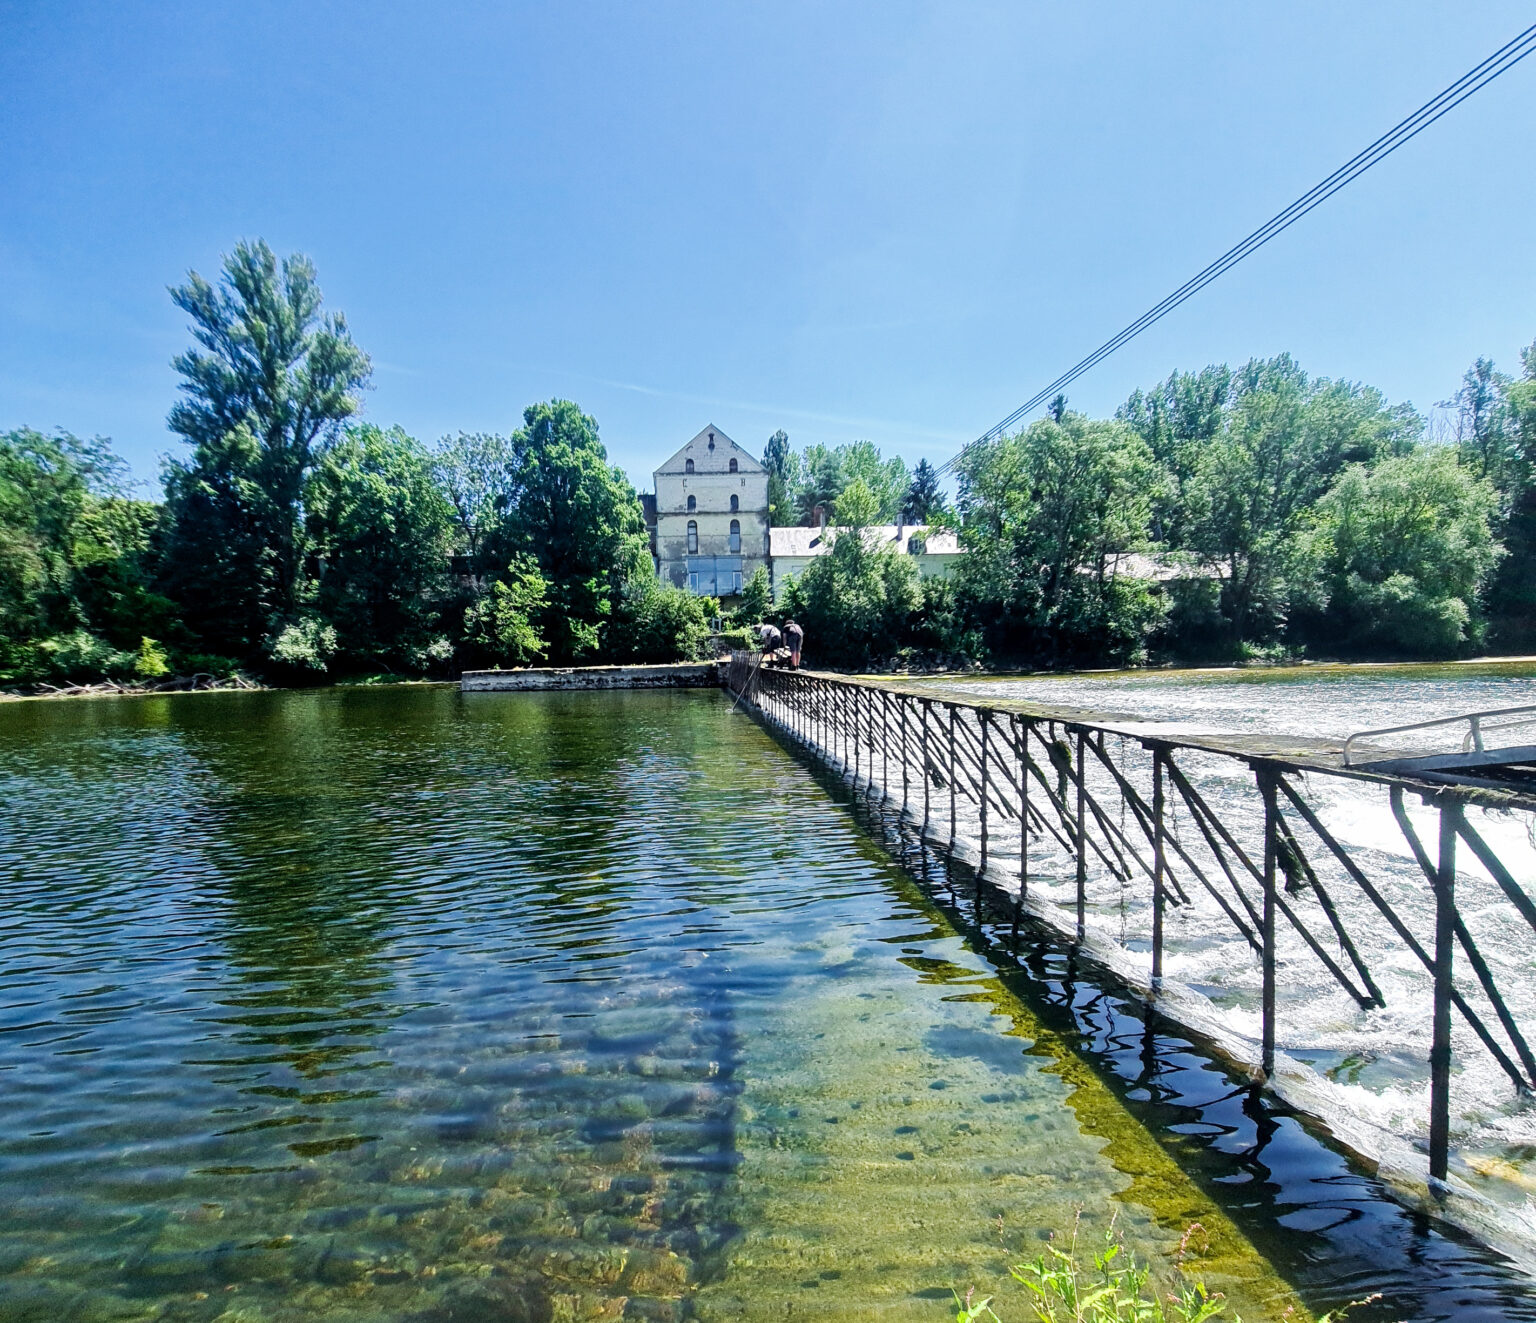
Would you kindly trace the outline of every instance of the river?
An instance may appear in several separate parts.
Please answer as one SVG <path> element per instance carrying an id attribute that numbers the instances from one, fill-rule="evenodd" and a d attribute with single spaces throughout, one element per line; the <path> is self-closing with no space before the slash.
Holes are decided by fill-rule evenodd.
<path id="1" fill-rule="evenodd" d="M 1081 1217 L 1088 1237 L 1113 1217 L 1138 1250 L 1167 1256 L 1192 1220 L 1206 1229 L 1202 1271 L 1252 1322 L 1384 1292 L 1358 1319 L 1536 1319 L 1528 1279 L 1461 1236 L 1406 1212 L 1345 1158 L 1110 988 L 1096 986 L 1044 943 L 1025 960 L 996 949 L 923 869 L 916 880 L 889 856 L 856 806 L 715 692 L 476 695 L 423 686 L 4 704 L 0 721 L 0 1319 L 98 1320 L 946 1318 L 950 1288 L 1001 1289 L 1006 1318 L 1028 1316 L 1005 1268 Z"/>

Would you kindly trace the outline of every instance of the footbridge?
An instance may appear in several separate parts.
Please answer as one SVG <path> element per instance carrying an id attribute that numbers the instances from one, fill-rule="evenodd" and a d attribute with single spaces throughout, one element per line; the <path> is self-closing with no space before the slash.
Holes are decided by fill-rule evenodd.
<path id="1" fill-rule="evenodd" d="M 1217 1045 L 1242 1056 L 1246 1040 L 1256 1080 L 1281 1090 L 1287 1069 L 1324 1081 L 1285 1054 L 1287 1022 L 1299 1008 L 1334 1002 L 1341 1024 L 1410 1026 L 1428 1074 L 1428 1129 L 1415 1140 L 1436 1191 L 1451 1173 L 1453 1129 L 1476 1102 L 1459 1094 L 1473 1078 L 1492 1074 L 1517 1112 L 1536 1088 L 1536 902 L 1509 862 L 1536 807 L 1536 791 L 1479 769 L 1459 780 L 1455 758 L 1375 737 L 1350 741 L 1163 733 L 1132 716 L 1005 701 L 979 703 L 938 696 L 923 683 L 760 668 L 756 654 L 738 653 L 722 666 L 722 679 L 738 703 L 899 819 L 919 839 L 969 862 L 1000 921 L 1042 923 L 1145 991 L 1172 1019 L 1215 1025 Z M 1224 973 L 1213 995 L 1244 990 L 1257 1033 L 1224 1035 L 1212 1001 L 1191 991 L 1178 971 L 1214 962 Z M 1362 793 L 1373 799 L 1399 841 L 1352 839 Z M 1367 1151 L 1339 1117 L 1322 1117 L 1350 1147 Z M 1326 1087 L 1301 1110 L 1327 1111 Z"/>

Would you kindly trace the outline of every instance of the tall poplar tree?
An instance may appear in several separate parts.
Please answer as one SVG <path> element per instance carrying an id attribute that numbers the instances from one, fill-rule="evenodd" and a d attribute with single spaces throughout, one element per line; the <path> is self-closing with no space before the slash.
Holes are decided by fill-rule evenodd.
<path id="1" fill-rule="evenodd" d="M 167 463 L 167 498 L 174 518 L 167 582 L 209 647 L 246 654 L 258 651 L 297 618 L 307 598 L 303 493 L 319 448 L 360 405 L 359 393 L 370 377 L 370 360 L 351 338 L 343 315 L 321 313 L 322 298 L 311 259 L 297 253 L 280 261 L 264 241 L 241 242 L 225 260 L 217 287 L 193 271 L 185 284 L 169 290 L 175 304 L 190 316 L 197 346 L 173 359 L 184 396 L 172 409 L 167 423 L 193 447 L 189 458 Z"/>

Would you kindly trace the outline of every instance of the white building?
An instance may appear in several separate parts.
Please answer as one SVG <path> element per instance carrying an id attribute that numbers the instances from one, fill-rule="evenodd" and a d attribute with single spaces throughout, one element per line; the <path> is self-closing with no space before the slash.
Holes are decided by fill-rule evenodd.
<path id="1" fill-rule="evenodd" d="M 709 425 L 655 471 L 654 516 L 647 501 L 646 513 L 659 577 L 700 596 L 729 597 L 739 593 L 756 568 L 768 565 L 768 475 L 762 464 L 718 428 Z"/>
<path id="2" fill-rule="evenodd" d="M 872 526 L 863 530 L 863 537 L 869 547 L 888 546 L 899 554 L 912 556 L 922 578 L 942 577 L 949 574 L 960 553 L 957 537 L 951 530 L 898 524 Z M 798 576 L 815 558 L 828 553 L 836 536 L 845 531 L 823 524 L 818 527 L 773 527 L 769 534 L 773 599 L 781 602 L 787 582 Z"/>

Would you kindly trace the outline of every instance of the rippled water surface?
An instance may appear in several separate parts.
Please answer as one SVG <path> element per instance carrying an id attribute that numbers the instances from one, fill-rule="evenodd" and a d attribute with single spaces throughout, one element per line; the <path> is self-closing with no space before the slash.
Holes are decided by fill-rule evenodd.
<path id="1" fill-rule="evenodd" d="M 1136 1245 L 1166 1253 L 1190 1219 L 1206 1224 L 1209 1274 L 1256 1318 L 1381 1287 L 1437 1317 L 1516 1317 L 1526 1288 L 1492 1258 L 1409 1217 L 1294 1124 L 1232 1110 L 1231 1082 L 1182 1043 L 1165 1044 L 1167 1085 L 1119 1082 L 1116 1044 L 1135 1016 L 1064 979 L 1048 956 L 1035 972 L 1004 966 L 891 863 L 840 798 L 716 693 L 485 695 L 407 688 L 9 704 L 0 715 L 0 1319 L 127 1320 L 762 1318 L 943 1319 L 950 1285 L 995 1285 L 1008 1261 L 1082 1208 L 1091 1226 L 1115 1211 Z M 1263 1131 L 1266 1159 L 1251 1168 L 1232 1156 Z M 1310 1181 L 1329 1185 L 1333 1212 L 1319 1219 Z"/>

